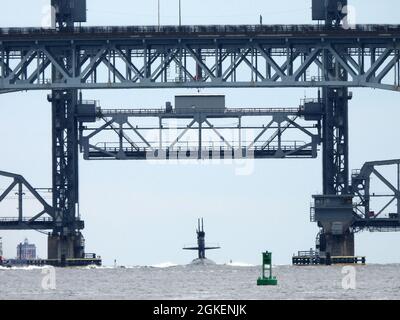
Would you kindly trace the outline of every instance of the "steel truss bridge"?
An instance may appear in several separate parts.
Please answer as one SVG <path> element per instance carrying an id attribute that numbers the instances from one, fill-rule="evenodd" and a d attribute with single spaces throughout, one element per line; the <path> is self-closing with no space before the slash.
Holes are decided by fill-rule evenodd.
<path id="1" fill-rule="evenodd" d="M 49 239 L 49 259 L 78 258 L 84 257 L 83 226 L 78 213 L 79 195 L 78 162 L 80 151 L 87 160 L 122 160 L 177 159 L 181 153 L 187 158 L 202 159 L 213 157 L 270 158 L 315 158 L 321 148 L 323 159 L 323 194 L 328 197 L 355 197 L 356 204 L 344 221 L 351 221 L 350 228 L 334 234 L 329 221 L 317 220 L 321 230 L 318 241 L 328 243 L 323 251 L 336 250 L 342 255 L 354 252 L 354 231 L 366 229 L 399 231 L 400 211 L 381 217 L 394 201 L 400 202 L 400 186 L 394 186 L 382 175 L 378 176 L 393 193 L 390 203 L 375 215 L 371 215 L 369 179 L 371 174 L 378 172 L 370 166 L 384 163 L 369 163 L 350 180 L 348 130 L 348 104 L 352 97 L 348 89 L 360 87 L 400 91 L 400 25 L 357 25 L 346 30 L 341 23 L 344 16 L 338 8 L 326 10 L 324 25 L 257 25 L 77 27 L 75 23 L 87 20 L 73 10 L 85 0 L 50 0 L 55 12 L 55 28 L 0 28 L 0 93 L 37 90 L 52 91 L 47 98 L 52 106 L 52 203 L 48 204 L 21 176 L 4 172 L 0 175 L 14 180 L 0 197 L 1 202 L 14 188 L 18 188 L 19 209 L 17 218 L 3 218 L 0 222 L 0 230 L 29 229 L 52 229 Z M 77 90 L 96 89 L 125 89 L 226 88 L 293 88 L 298 87 L 322 88 L 322 95 L 295 108 L 228 108 L 223 111 L 210 110 L 178 112 L 174 109 L 147 108 L 137 109 L 102 109 L 93 102 L 83 101 Z M 42 205 L 44 209 L 32 217 L 25 217 L 22 210 L 22 188 L 27 188 Z M 153 121 L 151 127 L 141 124 L 143 119 Z M 397 165 L 400 161 L 384 162 Z M 346 5 L 348 1 L 340 0 L 341 4 Z"/>
<path id="2" fill-rule="evenodd" d="M 321 141 L 321 124 L 322 110 L 310 110 L 302 108 L 229 108 L 221 112 L 214 110 L 204 110 L 200 113 L 195 113 L 191 110 L 176 111 L 172 110 L 168 112 L 164 109 L 99 110 L 98 115 L 104 122 L 103 126 L 93 128 L 85 126 L 80 127 L 81 136 L 80 140 L 85 160 L 115 159 L 130 160 L 166 160 L 247 158 L 263 159 L 268 158 L 317 158 L 317 149 Z M 145 127 L 132 124 L 132 120 L 139 123 L 142 118 L 153 119 L 153 125 Z M 263 125 L 243 124 L 246 118 L 256 118 L 263 121 Z M 285 135 L 293 131 L 304 140 L 285 140 Z M 227 119 L 228 123 L 212 124 L 213 120 Z M 109 135 L 102 139 L 99 137 L 104 133 L 113 133 L 114 139 Z M 146 138 L 149 134 L 154 138 L 151 142 Z M 179 127 L 178 120 L 185 123 Z M 171 135 L 172 128 L 176 133 Z M 302 124 L 298 123 L 302 116 Z"/>
<path id="3" fill-rule="evenodd" d="M 236 26 L 103 27 L 83 27 L 60 30 L 34 28 L 0 30 L 0 90 L 37 90 L 151 88 L 211 88 L 232 87 L 236 88 L 317 87 L 366 87 L 400 91 L 400 58 L 400 25 L 358 25 L 349 30 L 316 25 L 280 25 L 270 26 L 240 25 Z M 324 60 L 326 56 L 333 58 L 337 66 L 349 75 L 345 80 L 336 70 L 330 70 Z M 53 68 L 58 71 L 58 77 L 52 78 Z M 65 66 L 65 56 L 70 58 L 69 66 Z"/>

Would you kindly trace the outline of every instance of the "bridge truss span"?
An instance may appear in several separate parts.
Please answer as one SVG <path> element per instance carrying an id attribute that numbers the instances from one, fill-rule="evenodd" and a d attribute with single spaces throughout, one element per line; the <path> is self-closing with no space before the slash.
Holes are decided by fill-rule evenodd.
<path id="1" fill-rule="evenodd" d="M 20 175 L 12 173 L 0 171 L 0 178 L 11 180 L 7 188 L 0 192 L 0 203 L 4 200 L 10 200 L 14 197 L 17 202 L 18 217 L 10 217 L 10 214 L 6 217 L 2 216 L 0 218 L 0 230 L 12 230 L 51 229 L 54 227 L 55 213 L 53 209 L 40 194 L 37 189 L 33 188 L 29 182 L 25 178 Z M 34 216 L 29 217 L 25 216 L 24 200 L 28 194 L 35 199 L 41 208 L 39 212 L 35 212 Z"/>
<path id="2" fill-rule="evenodd" d="M 191 110 L 139 109 L 99 110 L 97 116 L 104 123 L 100 126 L 82 122 L 80 128 L 80 144 L 86 160 L 106 160 L 110 159 L 129 160 L 163 160 L 194 159 L 271 158 L 313 158 L 317 157 L 318 146 L 321 142 L 321 113 L 305 115 L 305 110 L 301 108 L 228 108 L 223 111 L 212 110 L 197 112 Z"/>
<path id="3" fill-rule="evenodd" d="M 354 226 L 355 230 L 361 230 L 366 229 L 370 231 L 400 231 L 400 159 L 375 161 L 365 163 L 360 170 L 354 170 L 352 174 L 352 192 L 355 196 L 355 211 L 360 218 L 355 222 Z M 395 179 L 390 179 L 389 176 L 393 177 L 393 171 Z"/>
<path id="4" fill-rule="evenodd" d="M 353 30 L 348 30 L 309 25 L 305 26 L 235 26 L 193 26 L 164 28 L 150 27 L 99 27 L 79 28 L 61 31 L 38 29 L 0 30 L 0 89 L 7 93 L 11 90 L 90 89 L 159 88 L 283 87 L 367 87 L 391 90 L 400 90 L 400 27 L 364 25 L 358 26 Z M 324 62 L 325 55 L 329 55 L 338 66 L 348 74 L 347 80 L 331 70 Z M 67 52 L 72 58 L 68 69 L 59 57 L 59 51 Z M 52 79 L 52 67 L 58 71 L 58 78 Z M 185 28 L 194 31 L 188 33 Z"/>

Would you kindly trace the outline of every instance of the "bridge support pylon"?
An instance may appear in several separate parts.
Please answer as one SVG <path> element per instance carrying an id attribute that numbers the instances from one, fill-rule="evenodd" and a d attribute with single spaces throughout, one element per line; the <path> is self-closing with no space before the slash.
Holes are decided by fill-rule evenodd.
<path id="1" fill-rule="evenodd" d="M 348 116 L 348 102 L 351 98 L 347 88 L 324 88 L 323 93 L 323 100 L 325 111 L 323 125 L 323 197 L 315 200 L 315 206 L 317 211 L 318 207 L 317 201 L 320 201 L 325 207 L 329 207 L 329 218 L 317 214 L 316 220 L 322 229 L 320 235 L 320 246 L 319 251 L 328 255 L 335 256 L 354 256 L 354 235 L 351 228 L 351 224 L 354 214 L 352 204 L 352 198 L 349 185 L 349 139 Z M 331 208 L 329 202 L 336 204 Z"/>
<path id="2" fill-rule="evenodd" d="M 352 226 L 357 219 L 356 215 L 354 212 L 353 199 L 353 195 L 313 195 L 314 203 L 312 209 L 312 213 L 313 221 L 316 221 L 321 229 L 321 231 L 317 238 L 317 250 L 320 254 L 321 257 L 352 257 L 355 255 L 354 234 Z"/>
<path id="3" fill-rule="evenodd" d="M 79 215 L 79 201 L 78 158 L 79 154 L 78 141 L 78 125 L 76 117 L 76 112 L 78 101 L 77 90 L 69 90 L 67 91 L 53 91 L 49 99 L 52 104 L 52 138 L 53 142 L 52 155 L 52 174 L 53 206 L 55 214 L 54 225 L 52 233 L 48 236 L 48 259 L 56 259 L 61 262 L 67 259 L 77 259 L 84 258 L 84 240 L 80 230 L 83 229 L 83 224 L 80 220 Z"/>
<path id="4" fill-rule="evenodd" d="M 323 87 L 322 99 L 324 106 L 323 129 L 323 196 L 314 196 L 315 202 L 315 217 L 321 229 L 319 243 L 319 251 L 327 256 L 354 256 L 354 235 L 351 227 L 354 217 L 352 202 L 353 197 L 349 195 L 349 136 L 348 113 L 348 102 L 352 96 L 346 87 Z M 340 27 L 347 13 L 344 9 L 347 5 L 347 0 L 333 1 L 325 1 L 324 5 L 317 1 L 313 1 L 313 19 L 325 19 L 326 28 Z M 329 50 L 325 50 L 323 60 L 326 67 L 324 77 L 329 78 L 332 74 L 337 80 L 348 81 L 348 73 L 338 60 Z M 322 14 L 318 18 L 318 13 Z"/>
<path id="5" fill-rule="evenodd" d="M 343 234 L 336 235 L 331 233 L 322 233 L 320 236 L 320 251 L 325 252 L 332 256 L 351 257 L 355 256 L 354 233 L 347 229 Z M 325 243 L 323 247 L 321 243 Z"/>
<path id="6" fill-rule="evenodd" d="M 69 259 L 80 259 L 85 257 L 84 240 L 80 230 L 84 228 L 79 217 L 79 194 L 78 163 L 79 159 L 77 110 L 78 106 L 78 92 L 75 88 L 70 90 L 53 90 L 49 100 L 52 104 L 52 164 L 53 206 L 55 213 L 53 232 L 48 236 L 48 259 L 56 259 L 63 264 Z M 71 2 L 73 1 L 52 0 L 51 4 L 55 14 L 55 27 L 59 30 L 65 30 L 72 29 L 77 22 L 86 22 L 86 0 Z M 62 76 L 57 64 L 61 65 L 66 71 L 75 74 L 77 69 L 73 62 L 79 60 L 79 51 L 75 48 L 71 50 L 66 50 L 61 47 L 56 53 L 58 60 L 52 67 L 52 81 L 58 81 Z"/>
<path id="7" fill-rule="evenodd" d="M 56 234 L 49 234 L 48 239 L 48 260 L 56 260 L 61 262 L 61 264 L 66 263 L 67 259 L 82 259 L 85 257 L 84 246 L 84 239 L 82 234 L 80 231 L 76 231 L 75 234 L 71 233 L 69 235 L 63 236 Z"/>

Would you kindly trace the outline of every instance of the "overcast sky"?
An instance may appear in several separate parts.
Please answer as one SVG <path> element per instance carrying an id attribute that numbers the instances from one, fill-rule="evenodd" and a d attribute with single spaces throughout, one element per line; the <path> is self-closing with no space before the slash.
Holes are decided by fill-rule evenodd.
<path id="1" fill-rule="evenodd" d="M 150 265 L 164 262 L 187 263 L 195 257 L 194 253 L 181 250 L 183 244 L 195 242 L 195 225 L 198 217 L 205 217 L 206 238 L 210 242 L 218 242 L 223 249 L 209 253 L 209 257 L 220 263 L 232 261 L 258 264 L 262 250 L 271 250 L 274 254 L 274 262 L 278 264 L 290 264 L 292 253 L 314 247 L 318 227 L 309 221 L 309 208 L 312 194 L 321 193 L 321 154 L 318 159 L 294 160 L 272 160 L 256 161 L 253 174 L 246 176 L 237 176 L 235 165 L 156 165 L 145 162 L 86 162 L 80 159 L 81 214 L 86 223 L 85 235 L 88 252 L 95 252 L 103 257 L 105 264 L 112 264 L 114 259 L 124 265 Z M 0 129 L 0 170 L 23 174 L 35 187 L 51 187 L 51 108 L 46 99 L 47 92 L 29 92 L 0 95 L 1 124 Z M 355 89 L 353 99 L 350 104 L 350 168 L 360 168 L 365 161 L 399 158 L 399 93 L 366 89 Z M 265 24 L 311 23 L 311 0 L 260 1 L 183 0 L 183 24 L 257 24 L 261 13 Z M 157 0 L 88 0 L 88 25 L 128 25 L 157 23 Z M 203 93 L 226 93 L 227 106 L 297 106 L 303 96 L 316 97 L 316 89 L 221 89 L 217 90 L 203 90 Z M 103 107 L 121 106 L 134 107 L 163 104 L 177 94 L 190 94 L 196 90 L 84 91 L 84 98 L 100 100 Z M 356 254 L 367 256 L 368 261 L 377 263 L 400 262 L 400 233 L 365 233 L 356 234 Z M 0 27 L 25 26 L 40 26 L 49 1 L 39 0 L 3 1 L 0 22 Z M 399 23 L 400 3 L 395 0 L 375 1 L 359 0 L 350 2 L 356 7 L 357 23 Z M 2 232 L 5 257 L 15 257 L 17 243 L 26 237 L 37 244 L 40 256 L 46 257 L 46 236 L 35 232 Z M 161 0 L 161 24 L 177 24 L 178 0 Z M 0 204 L 0 215 L 7 216 L 15 215 L 15 203 L 8 202 Z M 7 182 L 0 182 L 0 188 L 4 187 Z M 31 208 L 28 201 L 27 210 Z"/>

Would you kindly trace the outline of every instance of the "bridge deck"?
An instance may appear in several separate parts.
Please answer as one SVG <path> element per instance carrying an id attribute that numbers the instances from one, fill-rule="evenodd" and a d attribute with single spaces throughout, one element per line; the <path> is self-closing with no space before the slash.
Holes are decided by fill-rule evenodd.
<path id="1" fill-rule="evenodd" d="M 200 113 L 207 114 L 207 118 L 226 118 L 252 116 L 272 116 L 282 114 L 287 116 L 292 115 L 300 116 L 305 114 L 304 111 L 304 107 L 299 108 L 228 108 L 221 112 L 221 111 L 214 109 L 202 109 L 200 112 L 193 109 L 182 109 L 178 110 L 174 109 L 170 111 L 160 108 L 123 109 L 102 109 L 98 111 L 98 116 L 103 117 L 111 117 L 121 115 L 129 117 L 152 117 L 175 118 L 193 118 L 194 114 Z"/>
<path id="2" fill-rule="evenodd" d="M 113 159 L 130 160 L 195 160 L 199 158 L 199 148 L 182 148 L 157 150 L 146 148 L 139 148 L 139 150 L 132 148 L 106 148 L 91 148 L 84 156 L 85 160 L 109 160 Z M 249 150 L 245 149 L 213 148 L 203 148 L 200 152 L 200 159 L 252 159 L 295 158 L 316 158 L 316 151 L 312 146 L 302 145 L 284 146 L 280 149 L 276 147 L 269 147 L 265 149 L 253 148 Z"/>
<path id="3" fill-rule="evenodd" d="M 0 40 L 17 39 L 32 40 L 58 38 L 68 39 L 72 38 L 77 39 L 97 39 L 114 37 L 123 38 L 171 38 L 175 39 L 180 38 L 217 38 L 221 37 L 236 38 L 257 37 L 261 38 L 270 37 L 329 37 L 387 37 L 400 36 L 400 25 L 377 25 L 367 24 L 357 25 L 349 29 L 338 28 L 321 26 L 322 25 L 307 24 L 309 25 L 199 25 L 177 26 L 105 26 L 79 27 L 63 30 L 58 30 L 50 28 L 0 28 Z"/>
<path id="4" fill-rule="evenodd" d="M 371 230 L 369 231 L 399 231 L 400 229 L 400 219 L 382 218 L 373 218 L 369 219 L 364 219 L 357 221 L 353 224 L 353 227 L 360 229 L 365 229 L 367 228 Z"/>
<path id="5" fill-rule="evenodd" d="M 32 218 L 22 218 L 22 219 L 10 217 L 2 217 L 0 220 L 0 230 L 52 230 L 54 227 L 54 222 L 52 218 L 39 218 L 32 220 Z M 84 229 L 84 221 L 80 220 L 77 223 L 77 229 Z"/>

